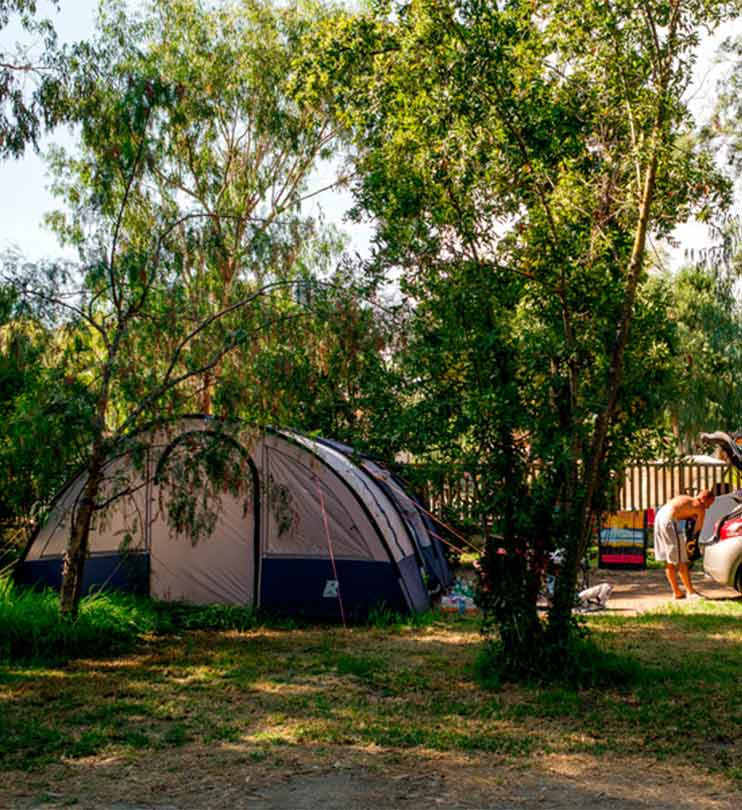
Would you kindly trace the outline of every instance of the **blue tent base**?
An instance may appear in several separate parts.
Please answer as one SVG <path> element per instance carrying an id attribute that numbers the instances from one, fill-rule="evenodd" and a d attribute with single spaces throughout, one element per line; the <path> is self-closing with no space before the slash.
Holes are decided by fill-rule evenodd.
<path id="1" fill-rule="evenodd" d="M 145 552 L 123 554 L 118 553 L 110 554 L 92 555 L 86 562 L 83 580 L 82 593 L 86 594 L 103 589 L 108 589 L 144 595 L 149 594 L 149 554 Z M 62 557 L 56 557 L 30 561 L 23 561 L 16 575 L 16 582 L 21 585 L 60 589 L 62 578 Z"/>
<path id="2" fill-rule="evenodd" d="M 324 596 L 325 592 L 332 593 L 335 578 L 330 560 L 265 558 L 262 563 L 261 580 L 261 609 L 271 613 L 301 616 L 311 619 L 326 619 L 341 622 L 340 602 L 337 596 Z M 394 565 L 386 562 L 337 560 L 336 568 L 346 621 L 364 620 L 373 609 L 383 608 L 406 615 L 410 610 Z M 149 553 L 93 555 L 86 562 L 83 586 L 84 594 L 104 589 L 144 595 L 149 595 Z M 60 589 L 62 577 L 62 559 L 58 557 L 23 562 L 15 578 L 19 585 Z M 427 595 L 413 594 L 418 599 Z"/>
<path id="3" fill-rule="evenodd" d="M 260 607 L 266 611 L 341 621 L 340 600 L 333 594 L 335 577 L 330 560 L 265 558 L 262 562 Z M 346 620 L 364 619 L 372 609 L 383 606 L 398 613 L 407 615 L 410 611 L 394 568 L 390 563 L 379 562 L 336 560 L 336 567 L 340 593 Z"/>

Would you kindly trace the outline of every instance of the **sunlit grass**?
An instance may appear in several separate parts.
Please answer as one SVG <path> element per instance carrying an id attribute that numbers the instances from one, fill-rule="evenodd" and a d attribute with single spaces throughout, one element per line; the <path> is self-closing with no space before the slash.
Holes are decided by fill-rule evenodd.
<path id="1" fill-rule="evenodd" d="M 0 769 L 41 769 L 52 763 L 110 756 L 146 757 L 148 752 L 199 746 L 242 751 L 250 760 L 276 763 L 280 751 L 311 753 L 336 747 L 389 752 L 456 752 L 462 756 L 482 754 L 524 764 L 546 754 L 634 755 L 638 750 L 653 758 L 672 759 L 690 768 L 719 772 L 739 780 L 739 731 L 741 718 L 742 602 L 728 601 L 666 608 L 636 617 L 591 616 L 588 621 L 598 646 L 625 661 L 631 678 L 620 687 L 574 690 L 567 684 L 548 688 L 508 685 L 494 691 L 483 688 L 475 676 L 475 662 L 482 645 L 476 620 L 455 616 L 432 617 L 424 627 L 255 627 L 247 631 L 193 632 L 148 637 L 132 653 L 113 658 L 85 658 L 60 666 L 17 664 L 0 667 Z"/>

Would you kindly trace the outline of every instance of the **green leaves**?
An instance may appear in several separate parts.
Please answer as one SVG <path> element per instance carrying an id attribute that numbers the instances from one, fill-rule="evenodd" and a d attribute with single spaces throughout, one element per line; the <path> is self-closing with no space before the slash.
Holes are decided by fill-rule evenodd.
<path id="1" fill-rule="evenodd" d="M 21 156 L 29 143 L 36 149 L 39 136 L 45 127 L 52 126 L 66 116 L 66 108 L 63 90 L 65 63 L 59 59 L 55 32 L 51 21 L 37 18 L 37 3 L 33 0 L 0 0 L 0 32 L 12 21 L 18 22 L 30 41 L 16 45 L 13 51 L 0 50 L 0 159 Z M 50 5 L 55 11 L 58 7 L 58 0 L 52 0 Z"/>
<path id="2" fill-rule="evenodd" d="M 318 34 L 317 45 L 304 59 L 314 97 L 332 106 L 354 145 L 356 216 L 376 219 L 374 270 L 401 275 L 400 287 L 414 309 L 410 341 L 401 361 L 407 383 L 403 424 L 407 447 L 433 461 L 478 472 L 477 507 L 483 536 L 500 535 L 491 547 L 516 555 L 497 577 L 498 557 L 487 557 L 491 605 L 510 605 L 497 616 L 499 632 L 521 652 L 539 642 L 534 604 L 539 570 L 549 549 L 562 545 L 568 554 L 549 631 L 560 645 L 568 633 L 575 569 L 590 535 L 592 516 L 608 504 L 610 475 L 638 450 L 664 412 L 674 335 L 666 317 L 667 295 L 647 286 L 646 234 L 666 235 L 692 211 L 728 201 L 729 187 L 690 135 L 691 122 L 683 101 L 701 25 L 713 25 L 732 9 L 727 3 L 659 2 L 481 2 L 412 0 L 377 6 Z"/>
<path id="3" fill-rule="evenodd" d="M 700 432 L 715 429 L 735 431 L 742 408 L 742 388 L 739 384 L 739 371 L 742 360 L 742 315 L 733 276 L 729 278 L 713 267 L 685 267 L 672 282 L 672 315 L 677 331 L 678 351 L 675 359 L 678 394 L 670 401 L 669 410 L 679 438 L 688 451 L 694 449 Z"/>
<path id="4" fill-rule="evenodd" d="M 298 335 L 312 335 L 311 330 L 290 329 L 307 315 L 289 292 L 297 283 L 323 271 L 338 251 L 337 235 L 302 213 L 301 203 L 317 160 L 333 153 L 335 132 L 326 114 L 293 98 L 290 89 L 294 57 L 304 49 L 304 32 L 325 13 L 316 5 L 275 6 L 263 0 L 206 4 L 196 0 L 154 0 L 141 15 L 130 15 L 124 3 L 104 2 L 96 39 L 67 51 L 72 68 L 68 115 L 81 126 L 79 150 L 73 156 L 58 150 L 52 155 L 54 189 L 64 208 L 48 220 L 63 241 L 77 250 L 78 260 L 72 267 L 47 263 L 31 268 L 14 256 L 6 265 L 15 289 L 68 342 L 55 353 L 54 367 L 69 369 L 73 387 L 84 389 L 92 413 L 78 435 L 87 480 L 71 524 L 68 574 L 63 591 L 64 608 L 74 612 L 92 515 L 129 490 L 126 480 L 110 490 L 103 467 L 145 427 L 149 432 L 179 413 L 212 412 L 215 406 L 253 416 L 247 402 L 255 389 L 268 401 L 260 414 L 292 415 L 298 406 L 280 412 L 276 389 L 256 377 L 255 348 L 293 360 Z M 192 524 L 194 538 L 208 534 L 213 523 L 206 510 L 178 491 L 172 493 L 174 521 L 179 528 Z M 300 407 L 311 401 L 306 387 L 298 395 Z M 219 471 L 207 463 L 204 477 Z M 282 376 L 292 385 L 289 365 Z"/>

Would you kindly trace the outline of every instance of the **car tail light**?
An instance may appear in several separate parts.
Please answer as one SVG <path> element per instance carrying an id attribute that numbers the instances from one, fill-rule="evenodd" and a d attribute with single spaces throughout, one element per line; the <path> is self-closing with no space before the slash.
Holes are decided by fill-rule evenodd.
<path id="1" fill-rule="evenodd" d="M 722 525 L 719 533 L 719 537 L 721 540 L 728 539 L 735 537 L 742 536 L 742 516 L 740 517 L 735 517 Z"/>

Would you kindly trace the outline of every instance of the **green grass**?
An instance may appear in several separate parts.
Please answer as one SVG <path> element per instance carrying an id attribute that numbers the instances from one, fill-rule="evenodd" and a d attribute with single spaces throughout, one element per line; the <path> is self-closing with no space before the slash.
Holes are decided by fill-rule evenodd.
<path id="1" fill-rule="evenodd" d="M 77 657 L 118 652 L 131 648 L 134 643 L 152 635 L 164 635 L 198 630 L 246 632 L 259 626 L 280 628 L 287 630 L 310 626 L 306 620 L 277 615 L 259 614 L 252 609 L 226 605 L 195 605 L 173 602 L 156 602 L 150 599 L 114 592 L 97 593 L 82 599 L 78 617 L 73 621 L 62 617 L 59 612 L 57 594 L 50 590 L 38 590 L 15 586 L 8 577 L 0 577 L 0 662 L 27 660 L 58 662 Z M 411 627 L 425 627 L 437 620 L 434 613 L 403 615 L 382 606 L 369 612 L 366 626 L 385 629 L 390 632 L 402 632 Z"/>
<path id="2" fill-rule="evenodd" d="M 246 631 L 259 624 L 255 612 L 249 609 L 223 605 L 194 606 L 181 603 L 157 603 L 147 598 L 112 592 L 95 593 L 82 599 L 77 617 L 73 620 L 60 615 L 57 594 L 50 590 L 40 590 L 18 587 L 8 577 L 0 578 L 0 663 L 20 660 L 63 661 L 71 658 L 105 654 L 130 649 L 135 642 L 154 634 L 166 634 L 197 630 L 229 630 Z"/>
<path id="3" fill-rule="evenodd" d="M 655 759 L 673 763 L 682 771 L 717 773 L 742 787 L 740 752 L 742 720 L 742 602 L 733 600 L 683 605 L 635 617 L 596 614 L 589 617 L 596 670 L 608 664 L 624 673 L 621 678 L 604 679 L 602 685 L 578 690 L 571 685 L 500 685 L 486 689 L 476 676 L 476 662 L 482 647 L 477 620 L 456 616 L 430 616 L 425 626 L 356 627 L 264 625 L 242 616 L 248 628 L 202 631 L 207 618 L 229 624 L 224 614 L 152 607 L 154 631 L 116 657 L 93 656 L 60 664 L 29 661 L 0 665 L 0 772 L 18 769 L 42 773 L 48 766 L 102 757 L 146 762 L 162 750 L 173 764 L 195 752 L 238 751 L 246 760 L 276 767 L 276 762 L 324 756 L 331 765 L 343 752 L 370 750 L 415 761 L 451 753 L 458 757 L 496 757 L 498 761 L 527 764 L 552 754 L 631 757 L 642 751 L 649 768 Z M 164 617 L 178 631 L 163 636 Z"/>
<path id="4" fill-rule="evenodd" d="M 56 660 L 91 654 L 99 654 L 125 647 L 143 635 L 156 631 L 157 617 L 151 601 L 123 595 L 96 594 L 82 599 L 78 617 L 73 621 L 60 615 L 57 595 L 49 590 L 41 591 L 19 588 L 6 577 L 0 580 L 0 661 L 27 659 Z"/>

